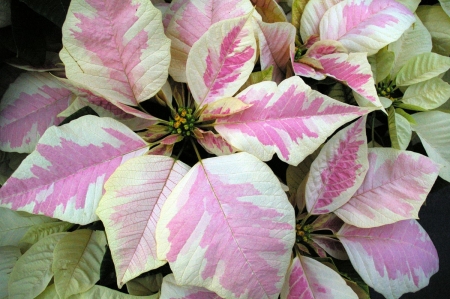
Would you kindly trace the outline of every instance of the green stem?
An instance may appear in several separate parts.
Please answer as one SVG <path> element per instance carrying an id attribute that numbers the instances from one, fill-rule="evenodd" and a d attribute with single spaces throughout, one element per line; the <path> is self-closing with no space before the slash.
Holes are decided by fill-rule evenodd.
<path id="1" fill-rule="evenodd" d="M 193 139 L 190 139 L 196 154 L 199 161 L 201 164 L 202 160 L 201 157 L 197 148 Z"/>

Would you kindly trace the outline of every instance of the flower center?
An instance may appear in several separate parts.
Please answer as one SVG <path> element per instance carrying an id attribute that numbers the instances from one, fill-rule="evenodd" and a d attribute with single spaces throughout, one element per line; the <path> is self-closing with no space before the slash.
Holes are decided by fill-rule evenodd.
<path id="1" fill-rule="evenodd" d="M 312 229 L 312 225 L 308 224 L 309 225 L 300 226 L 302 225 L 298 224 L 296 226 L 296 242 L 298 243 L 302 242 L 306 243 L 311 240 L 310 235 Z"/>
<path id="2" fill-rule="evenodd" d="M 396 85 L 392 81 L 387 83 L 385 82 L 379 82 L 376 86 L 376 88 L 378 96 L 380 96 L 388 98 L 392 100 L 393 100 L 393 94 L 396 88 Z"/>
<path id="3" fill-rule="evenodd" d="M 169 123 L 170 129 L 170 133 L 173 134 L 179 134 L 183 136 L 191 136 L 192 133 L 195 127 L 194 126 L 196 120 L 195 119 L 192 114 L 192 110 L 193 109 L 189 108 L 180 107 L 174 117 L 174 119 L 170 119 Z"/>

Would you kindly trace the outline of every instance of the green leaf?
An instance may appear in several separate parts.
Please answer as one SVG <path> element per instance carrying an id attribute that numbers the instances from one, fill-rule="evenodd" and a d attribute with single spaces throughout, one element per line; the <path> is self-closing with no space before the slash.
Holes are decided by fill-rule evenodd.
<path id="1" fill-rule="evenodd" d="M 43 16 L 61 28 L 64 22 L 70 4 L 70 0 L 38 0 L 40 1 L 32 0 L 19 0 L 39 14 Z"/>
<path id="2" fill-rule="evenodd" d="M 292 1 L 291 20 L 291 24 L 296 28 L 297 32 L 297 36 L 299 36 L 300 21 L 306 5 L 307 4 L 309 0 L 294 0 Z"/>
<path id="3" fill-rule="evenodd" d="M 21 239 L 29 229 L 34 226 L 42 223 L 51 222 L 57 221 L 58 220 L 49 217 L 29 214 L 27 213 L 19 213 L 6 208 L 0 208 L 0 246 L 12 245 L 13 246 L 18 246 Z"/>
<path id="4" fill-rule="evenodd" d="M 395 112 L 398 114 L 402 116 L 407 119 L 410 123 L 411 124 L 416 124 L 416 123 L 413 117 L 402 109 L 401 108 L 397 108 L 396 107 Z"/>
<path id="5" fill-rule="evenodd" d="M 439 2 L 441 5 L 441 6 L 448 16 L 450 16 L 450 0 L 439 0 Z"/>
<path id="6" fill-rule="evenodd" d="M 95 298 L 95 299 L 99 298 L 112 299 L 158 299 L 160 294 L 159 293 L 154 295 L 148 296 L 136 296 L 127 294 L 101 286 L 95 284 L 92 288 L 85 292 L 71 296 L 70 299 L 91 299 Z M 44 292 L 34 299 L 60 299 L 56 290 L 54 284 L 47 287 Z"/>
<path id="7" fill-rule="evenodd" d="M 104 231 L 95 231 L 83 229 L 75 231 L 62 238 L 55 248 L 54 253 L 53 267 L 54 279 L 57 292 L 62 299 L 66 298 L 72 295 L 84 292 L 90 289 L 100 278 L 100 268 L 103 257 L 106 251 L 106 237 Z"/>
<path id="8" fill-rule="evenodd" d="M 387 47 L 383 47 L 377 54 L 368 57 L 369 64 L 370 63 L 374 79 L 376 84 L 380 82 L 386 78 L 389 74 L 393 65 L 395 58 L 394 52 L 387 50 Z"/>
<path id="9" fill-rule="evenodd" d="M 18 259 L 21 255 L 20 249 L 15 246 L 4 246 L 0 248 L 0 298 L 8 298 L 8 282 L 10 274 L 14 266 Z"/>
<path id="10" fill-rule="evenodd" d="M 415 56 L 423 53 L 427 53 L 431 52 L 432 46 L 432 39 L 430 34 L 427 29 L 421 21 L 416 15 L 415 17 L 415 22 L 403 33 L 399 39 L 392 43 L 387 46 L 388 50 L 394 52 L 395 59 L 390 72 L 391 78 L 394 78 L 404 64 L 409 60 Z"/>
<path id="11" fill-rule="evenodd" d="M 412 114 L 417 124 L 411 127 L 418 135 L 429 157 L 434 161 L 442 165 L 441 166 L 439 176 L 445 180 L 450 182 L 450 153 L 449 149 L 450 139 L 450 114 L 439 111 L 431 111 L 427 112 Z"/>
<path id="12" fill-rule="evenodd" d="M 53 276 L 52 269 L 53 255 L 53 251 L 56 245 L 67 233 L 58 233 L 49 236 L 39 241 L 35 244 L 23 255 L 18 260 L 11 273 L 8 284 L 9 298 L 22 299 L 34 298 L 44 290 Z"/>
<path id="13" fill-rule="evenodd" d="M 158 274 L 144 276 L 135 278 L 136 279 L 131 280 L 126 283 L 127 289 L 130 294 L 138 296 L 142 296 L 151 295 L 157 293 L 161 288 L 163 277 L 162 273 L 156 273 Z"/>
<path id="14" fill-rule="evenodd" d="M 438 107 L 445 103 L 450 97 L 450 84 L 446 83 L 441 79 L 436 77 L 425 81 L 411 85 L 407 88 L 403 96 L 402 103 L 417 106 L 430 110 Z"/>
<path id="15" fill-rule="evenodd" d="M 402 67 L 397 75 L 396 80 L 397 86 L 406 86 L 425 81 L 432 78 L 437 76 L 442 73 L 446 72 L 450 67 L 450 57 L 446 57 L 435 53 L 423 53 L 416 56 L 411 59 Z"/>
<path id="16" fill-rule="evenodd" d="M 251 85 L 264 81 L 271 81 L 272 79 L 273 70 L 273 66 L 270 66 L 270 67 L 264 70 L 256 72 L 251 73 L 249 77 L 245 83 L 241 86 L 237 93 L 241 92 L 243 90 Z"/>
<path id="17" fill-rule="evenodd" d="M 400 108 L 410 110 L 417 111 L 421 111 L 421 112 L 425 111 L 429 111 L 426 109 L 415 105 L 407 104 L 403 103 L 399 101 L 395 101 L 394 104 L 394 106 Z"/>
<path id="18" fill-rule="evenodd" d="M 25 248 L 28 249 L 28 247 L 34 244 L 40 240 L 52 234 L 57 233 L 64 232 L 70 229 L 74 224 L 66 222 L 60 221 L 56 221 L 58 222 L 53 222 L 38 224 L 31 227 L 28 230 L 19 242 L 20 243 L 26 243 L 30 245 L 26 246 L 21 244 L 22 251 L 26 251 Z"/>
<path id="19" fill-rule="evenodd" d="M 417 10 L 417 14 L 431 35 L 433 46 L 432 51 L 439 54 L 446 56 L 450 55 L 450 18 L 440 6 L 436 5 L 432 6 L 426 5 L 421 5 Z"/>
<path id="20" fill-rule="evenodd" d="M 408 120 L 399 114 L 396 113 L 394 108 L 391 106 L 388 110 L 388 120 L 389 130 L 391 142 L 393 148 L 401 150 L 405 150 L 408 146 L 411 139 L 412 132 L 410 124 Z"/>

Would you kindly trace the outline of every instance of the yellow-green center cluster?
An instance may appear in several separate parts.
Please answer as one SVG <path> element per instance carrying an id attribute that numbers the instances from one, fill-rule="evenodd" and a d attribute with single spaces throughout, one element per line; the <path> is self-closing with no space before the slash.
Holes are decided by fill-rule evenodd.
<path id="1" fill-rule="evenodd" d="M 299 224 L 297 224 L 296 227 L 296 242 L 298 243 L 302 242 L 307 243 L 310 239 L 310 235 L 312 227 L 312 225 L 305 225 L 303 226 Z"/>
<path id="2" fill-rule="evenodd" d="M 392 95 L 396 87 L 394 83 L 392 81 L 390 82 L 379 82 L 376 86 L 376 88 L 378 96 L 387 97 L 385 98 L 393 99 L 393 97 Z"/>
<path id="3" fill-rule="evenodd" d="M 174 117 L 174 119 L 169 120 L 170 132 L 172 134 L 178 134 L 184 136 L 191 136 L 194 129 L 195 119 L 191 112 L 193 112 L 191 108 L 185 108 L 179 107 Z"/>

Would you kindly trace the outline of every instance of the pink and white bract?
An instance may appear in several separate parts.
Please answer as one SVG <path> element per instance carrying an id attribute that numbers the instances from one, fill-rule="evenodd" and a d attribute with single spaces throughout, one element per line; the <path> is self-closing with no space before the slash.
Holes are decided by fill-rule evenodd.
<path id="1" fill-rule="evenodd" d="M 14 219 L 6 228 L 25 234 L 19 223 L 38 231 L 34 244 L 8 236 L 0 251 L 8 254 L 7 266 L 13 268 L 5 295 L 21 294 L 20 286 L 38 296 L 98 296 L 120 298 L 223 298 L 362 298 L 370 286 L 390 299 L 424 288 L 439 267 L 437 252 L 428 235 L 415 219 L 439 173 L 448 173 L 430 158 L 410 151 L 368 146 L 366 131 L 370 126 L 367 114 L 384 110 L 375 85 L 374 68 L 367 56 L 381 53 L 391 57 L 385 47 L 400 38 L 415 20 L 413 12 L 395 0 L 327 0 L 293 1 L 292 25 L 278 0 L 172 0 L 170 5 L 162 1 L 134 0 L 72 0 L 63 27 L 61 58 L 67 78 L 58 78 L 47 73 L 27 72 L 20 75 L 4 93 L 0 108 L 0 150 L 29 154 L 0 189 L 0 218 Z M 129 295 L 96 285 L 104 268 L 98 259 L 110 250 L 118 288 L 127 284 Z M 322 93 L 318 82 L 326 78 L 350 87 L 357 105 L 349 104 Z M 58 219 L 78 225 L 56 234 L 46 222 Z M 43 261 L 27 273 L 25 264 L 43 250 Z M 289 167 L 288 182 L 272 169 L 275 163 Z M 99 116 L 84 115 L 58 127 L 87 106 Z M 419 113 L 415 129 L 420 137 L 429 130 Z M 347 261 L 353 268 L 351 276 L 340 270 L 338 260 Z M 72 259 L 53 249 L 77 250 Z M 135 287 L 151 276 L 155 284 L 142 287 Z M 26 219 L 19 211 L 40 215 L 34 220 Z M 105 230 L 94 234 L 99 241 L 90 240 L 90 230 Z M 431 137 L 429 147 L 436 152 L 432 144 L 440 143 Z M 40 276 L 38 269 L 53 269 Z M 18 250 L 27 251 L 21 258 Z"/>

